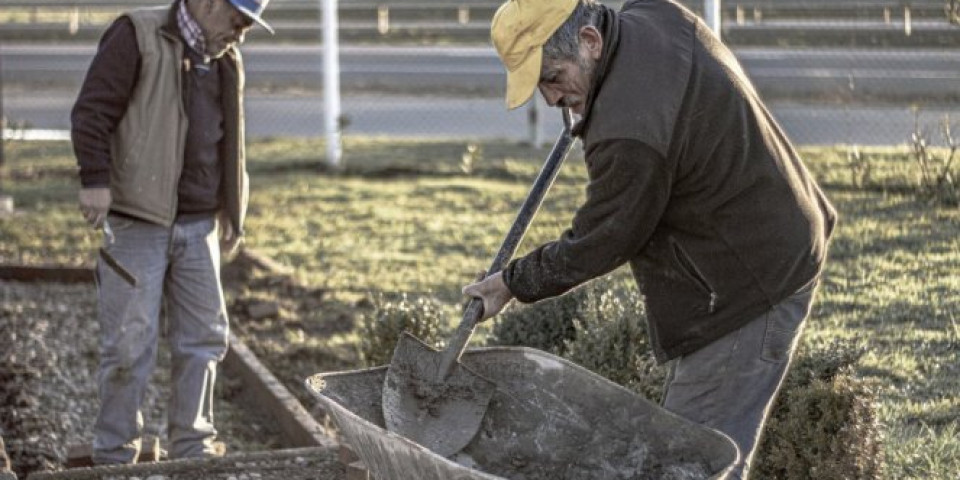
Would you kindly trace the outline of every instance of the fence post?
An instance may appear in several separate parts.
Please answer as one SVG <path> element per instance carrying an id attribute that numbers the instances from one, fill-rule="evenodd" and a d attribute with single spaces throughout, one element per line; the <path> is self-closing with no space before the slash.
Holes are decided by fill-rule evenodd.
<path id="1" fill-rule="evenodd" d="M 904 5 L 904 30 L 905 36 L 910 36 L 912 32 L 912 19 L 911 10 L 909 5 Z"/>
<path id="2" fill-rule="evenodd" d="M 13 197 L 4 193 L 3 184 L 5 174 L 4 170 L 5 166 L 4 140 L 4 134 L 6 130 L 6 118 L 3 106 L 3 80 L 2 67 L 0 67 L 0 215 L 12 213 L 14 209 Z"/>
<path id="3" fill-rule="evenodd" d="M 79 7 L 75 7 L 71 12 L 69 18 L 68 27 L 68 31 L 71 36 L 77 35 L 79 28 L 79 20 L 80 14 Z"/>
<path id="4" fill-rule="evenodd" d="M 704 18 L 707 24 L 714 32 L 718 38 L 721 36 L 721 0 L 704 0 Z"/>
<path id="5" fill-rule="evenodd" d="M 3 106 L 3 85 L 2 62 L 2 55 L 0 55 L 0 182 L 2 182 L 3 176 L 3 168 L 5 164 L 5 158 L 4 147 L 6 127 L 7 124 L 5 112 Z M 0 183 L 0 195 L 2 195 L 2 183 Z"/>
<path id="6" fill-rule="evenodd" d="M 389 7 L 386 5 L 379 5 L 377 8 L 377 28 L 378 32 L 382 35 L 386 35 L 389 31 Z"/>
<path id="7" fill-rule="evenodd" d="M 340 117 L 341 113 L 340 94 L 340 76 L 337 11 L 337 0 L 323 0 L 323 52 L 324 70 L 323 87 L 324 127 L 326 142 L 326 158 L 327 164 L 331 169 L 338 170 L 342 168 L 341 161 L 342 151 L 340 133 Z"/>
<path id="8" fill-rule="evenodd" d="M 528 103 L 527 115 L 528 123 L 528 139 L 532 148 L 539 148 L 542 142 L 540 131 L 540 118 L 538 104 L 539 93 L 535 93 Z"/>

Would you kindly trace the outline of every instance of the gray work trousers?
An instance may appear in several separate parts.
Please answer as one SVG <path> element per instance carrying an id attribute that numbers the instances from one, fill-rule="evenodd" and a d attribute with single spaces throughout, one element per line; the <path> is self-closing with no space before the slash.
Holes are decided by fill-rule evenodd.
<path id="1" fill-rule="evenodd" d="M 790 364 L 804 324 L 810 310 L 816 281 L 775 306 L 766 313 L 701 349 L 671 361 L 662 404 L 664 408 L 697 423 L 711 427 L 729 436 L 736 443 L 740 456 L 726 479 L 747 479 L 762 428 Z"/>
<path id="2" fill-rule="evenodd" d="M 156 363 L 162 301 L 166 317 L 166 334 L 171 354 L 172 369 L 168 416 L 169 453 L 172 458 L 198 457 L 213 454 L 216 435 L 212 414 L 213 391 L 218 363 L 227 351 L 228 323 L 220 279 L 220 254 L 216 220 L 212 217 L 177 222 L 170 228 L 121 216 L 109 215 L 108 222 L 114 238 L 105 233 L 104 248 L 120 267 L 99 257 L 97 265 L 100 337 L 100 365 L 98 375 L 100 408 L 94 429 L 93 460 L 97 463 L 134 463 L 139 453 L 143 424 L 141 409 L 148 383 Z M 135 281 L 118 274 L 118 267 L 127 270 Z"/>

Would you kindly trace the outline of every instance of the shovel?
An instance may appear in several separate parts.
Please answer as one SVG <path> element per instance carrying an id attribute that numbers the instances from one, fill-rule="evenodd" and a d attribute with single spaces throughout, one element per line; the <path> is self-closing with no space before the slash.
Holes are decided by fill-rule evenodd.
<path id="1" fill-rule="evenodd" d="M 397 433 L 426 447 L 441 456 L 448 457 L 462 450 L 476 434 L 497 385 L 459 363 L 460 358 L 483 312 L 482 300 L 474 298 L 469 303 L 458 327 L 444 350 L 438 351 L 406 332 L 401 335 L 384 380 L 382 400 L 384 420 L 388 431 Z M 568 109 L 563 109 L 564 128 L 544 164 L 503 243 L 487 272 L 487 275 L 501 271 L 513 255 L 558 171 L 573 142 L 571 134 L 572 118 Z"/>

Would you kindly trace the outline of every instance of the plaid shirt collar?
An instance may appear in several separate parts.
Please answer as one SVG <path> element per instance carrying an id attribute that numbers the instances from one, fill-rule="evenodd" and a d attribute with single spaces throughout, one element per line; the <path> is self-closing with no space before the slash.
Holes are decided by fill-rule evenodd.
<path id="1" fill-rule="evenodd" d="M 187 44 L 196 52 L 203 55 L 204 63 L 209 63 L 210 58 L 206 51 L 206 46 L 202 31 L 198 23 L 192 16 L 187 9 L 185 1 L 181 1 L 179 7 L 177 14 L 177 21 L 182 35 Z"/>

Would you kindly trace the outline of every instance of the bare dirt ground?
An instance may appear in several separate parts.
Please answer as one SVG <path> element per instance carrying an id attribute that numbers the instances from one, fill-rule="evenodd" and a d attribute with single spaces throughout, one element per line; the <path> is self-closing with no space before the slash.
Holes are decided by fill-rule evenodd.
<path id="1" fill-rule="evenodd" d="M 25 283 L 0 280 L 0 431 L 11 459 L 13 469 L 22 479 L 31 472 L 62 469 L 69 445 L 90 444 L 97 407 L 96 381 L 99 327 L 96 318 L 96 290 L 93 284 Z M 349 364 L 354 359 L 338 357 L 336 353 L 311 354 L 293 349 L 292 359 L 301 358 L 304 362 L 289 372 L 290 360 L 264 358 L 263 354 L 275 351 L 269 346 L 282 345 L 298 312 L 319 307 L 323 292 L 297 285 L 286 276 L 269 272 L 265 275 L 249 262 L 236 261 L 224 267 L 224 281 L 233 330 L 290 389 L 293 382 L 299 385 L 308 374 Z M 222 376 L 217 384 L 215 411 L 220 440 L 226 444 L 228 454 L 274 450 L 284 447 L 282 435 L 273 421 L 260 416 L 243 401 L 243 386 L 238 380 Z M 143 406 L 145 434 L 165 439 L 165 412 L 169 386 L 169 355 L 162 338 L 157 367 Z M 259 315 L 275 307 L 276 314 L 251 320 L 251 313 Z M 352 327 L 348 318 L 342 327 L 314 327 L 328 330 Z M 304 401 L 305 392 L 294 391 Z"/>

